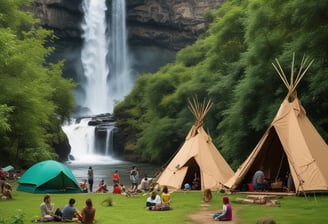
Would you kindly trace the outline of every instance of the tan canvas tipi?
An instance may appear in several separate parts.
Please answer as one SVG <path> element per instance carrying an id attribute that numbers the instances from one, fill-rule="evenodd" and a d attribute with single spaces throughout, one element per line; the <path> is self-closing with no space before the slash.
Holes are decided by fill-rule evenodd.
<path id="1" fill-rule="evenodd" d="M 249 156 L 225 185 L 232 190 L 238 190 L 250 181 L 255 171 L 262 166 L 266 177 L 277 183 L 279 178 L 286 187 L 288 179 L 286 174 L 290 173 L 292 180 L 290 187 L 297 193 L 306 192 L 328 192 L 328 149 L 327 145 L 308 118 L 305 111 L 297 97 L 296 88 L 302 78 L 313 62 L 308 63 L 306 58 L 302 60 L 298 74 L 294 81 L 294 55 L 293 57 L 291 73 L 291 78 L 289 83 L 278 61 L 276 59 L 277 65 L 273 65 L 288 89 L 288 93 L 281 105 L 273 121 L 250 155 Z M 276 190 L 282 190 L 279 186 Z"/>
<path id="2" fill-rule="evenodd" d="M 210 101 L 201 103 L 195 97 L 192 102 L 189 99 L 189 108 L 196 118 L 196 122 L 192 127 L 187 136 L 183 145 L 176 154 L 165 169 L 160 175 L 157 181 L 158 185 L 166 185 L 172 189 L 181 189 L 185 183 L 189 183 L 191 185 L 196 173 L 198 178 L 200 178 L 200 190 L 209 189 L 221 189 L 223 183 L 227 181 L 233 174 L 233 171 L 219 152 L 213 143 L 210 137 L 203 128 L 203 119 L 213 104 Z"/>

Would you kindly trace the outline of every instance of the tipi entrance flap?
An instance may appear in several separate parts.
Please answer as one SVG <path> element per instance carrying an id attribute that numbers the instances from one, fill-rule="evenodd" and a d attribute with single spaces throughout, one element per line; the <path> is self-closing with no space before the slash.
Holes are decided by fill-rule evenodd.
<path id="1" fill-rule="evenodd" d="M 165 184 L 159 184 L 162 185 L 167 185 L 169 189 L 170 188 L 176 189 L 180 189 L 183 184 L 183 180 L 186 175 L 188 168 L 189 167 L 182 167 L 177 169 L 171 170 L 167 170 L 167 172 L 163 173 L 162 174 L 158 180 L 158 183 L 167 183 Z"/>

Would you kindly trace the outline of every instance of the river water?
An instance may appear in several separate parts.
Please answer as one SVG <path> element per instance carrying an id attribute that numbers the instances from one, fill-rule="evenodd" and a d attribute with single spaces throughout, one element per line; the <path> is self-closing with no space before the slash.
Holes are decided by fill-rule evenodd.
<path id="1" fill-rule="evenodd" d="M 94 182 L 93 191 L 95 191 L 101 179 L 104 179 L 109 186 L 109 190 L 111 190 L 113 183 L 111 178 L 115 170 L 118 170 L 120 177 L 120 183 L 123 183 L 127 188 L 130 187 L 130 183 L 129 174 L 132 166 L 136 166 L 139 170 L 140 180 L 146 173 L 148 177 L 155 177 L 160 171 L 160 166 L 150 164 L 142 163 L 136 163 L 103 157 L 102 160 L 98 160 L 96 163 L 94 160 L 89 160 L 93 162 L 83 161 L 71 161 L 66 164 L 72 171 L 78 182 L 82 182 L 85 179 L 87 179 L 87 172 L 90 165 L 94 170 Z"/>

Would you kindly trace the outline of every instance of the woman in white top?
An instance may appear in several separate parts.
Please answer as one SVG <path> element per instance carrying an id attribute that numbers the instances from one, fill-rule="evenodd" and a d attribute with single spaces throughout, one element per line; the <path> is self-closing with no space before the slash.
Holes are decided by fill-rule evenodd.
<path id="1" fill-rule="evenodd" d="M 41 221 L 47 222 L 45 221 L 50 221 L 54 220 L 54 205 L 51 201 L 50 195 L 46 194 L 48 195 L 45 195 L 43 201 L 40 206 L 41 212 Z"/>
<path id="2" fill-rule="evenodd" d="M 158 195 L 156 191 L 153 191 L 150 197 L 147 198 L 146 204 L 146 208 L 150 210 L 160 210 L 162 205 L 161 199 L 159 195 Z"/>

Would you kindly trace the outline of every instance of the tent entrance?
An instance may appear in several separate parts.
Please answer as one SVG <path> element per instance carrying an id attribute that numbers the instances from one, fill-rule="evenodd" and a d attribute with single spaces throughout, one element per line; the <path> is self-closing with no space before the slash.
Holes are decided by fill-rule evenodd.
<path id="1" fill-rule="evenodd" d="M 288 172 L 290 174 L 290 169 L 288 159 L 274 126 L 269 130 L 268 135 L 263 144 L 259 152 L 245 176 L 244 183 L 248 183 L 252 181 L 252 178 L 255 172 L 262 167 L 266 177 L 270 183 L 282 182 L 283 187 L 287 185 Z M 278 188 L 272 190 L 284 190 L 279 186 Z"/>
<path id="2" fill-rule="evenodd" d="M 191 186 L 195 177 L 196 174 L 200 181 L 201 176 L 200 175 L 200 168 L 198 164 L 194 158 L 192 158 L 188 160 L 188 161 L 185 165 L 185 167 L 188 167 L 188 169 L 184 179 L 182 183 L 181 189 L 183 189 L 185 183 L 189 183 Z M 200 182 L 201 184 L 201 181 Z"/>

